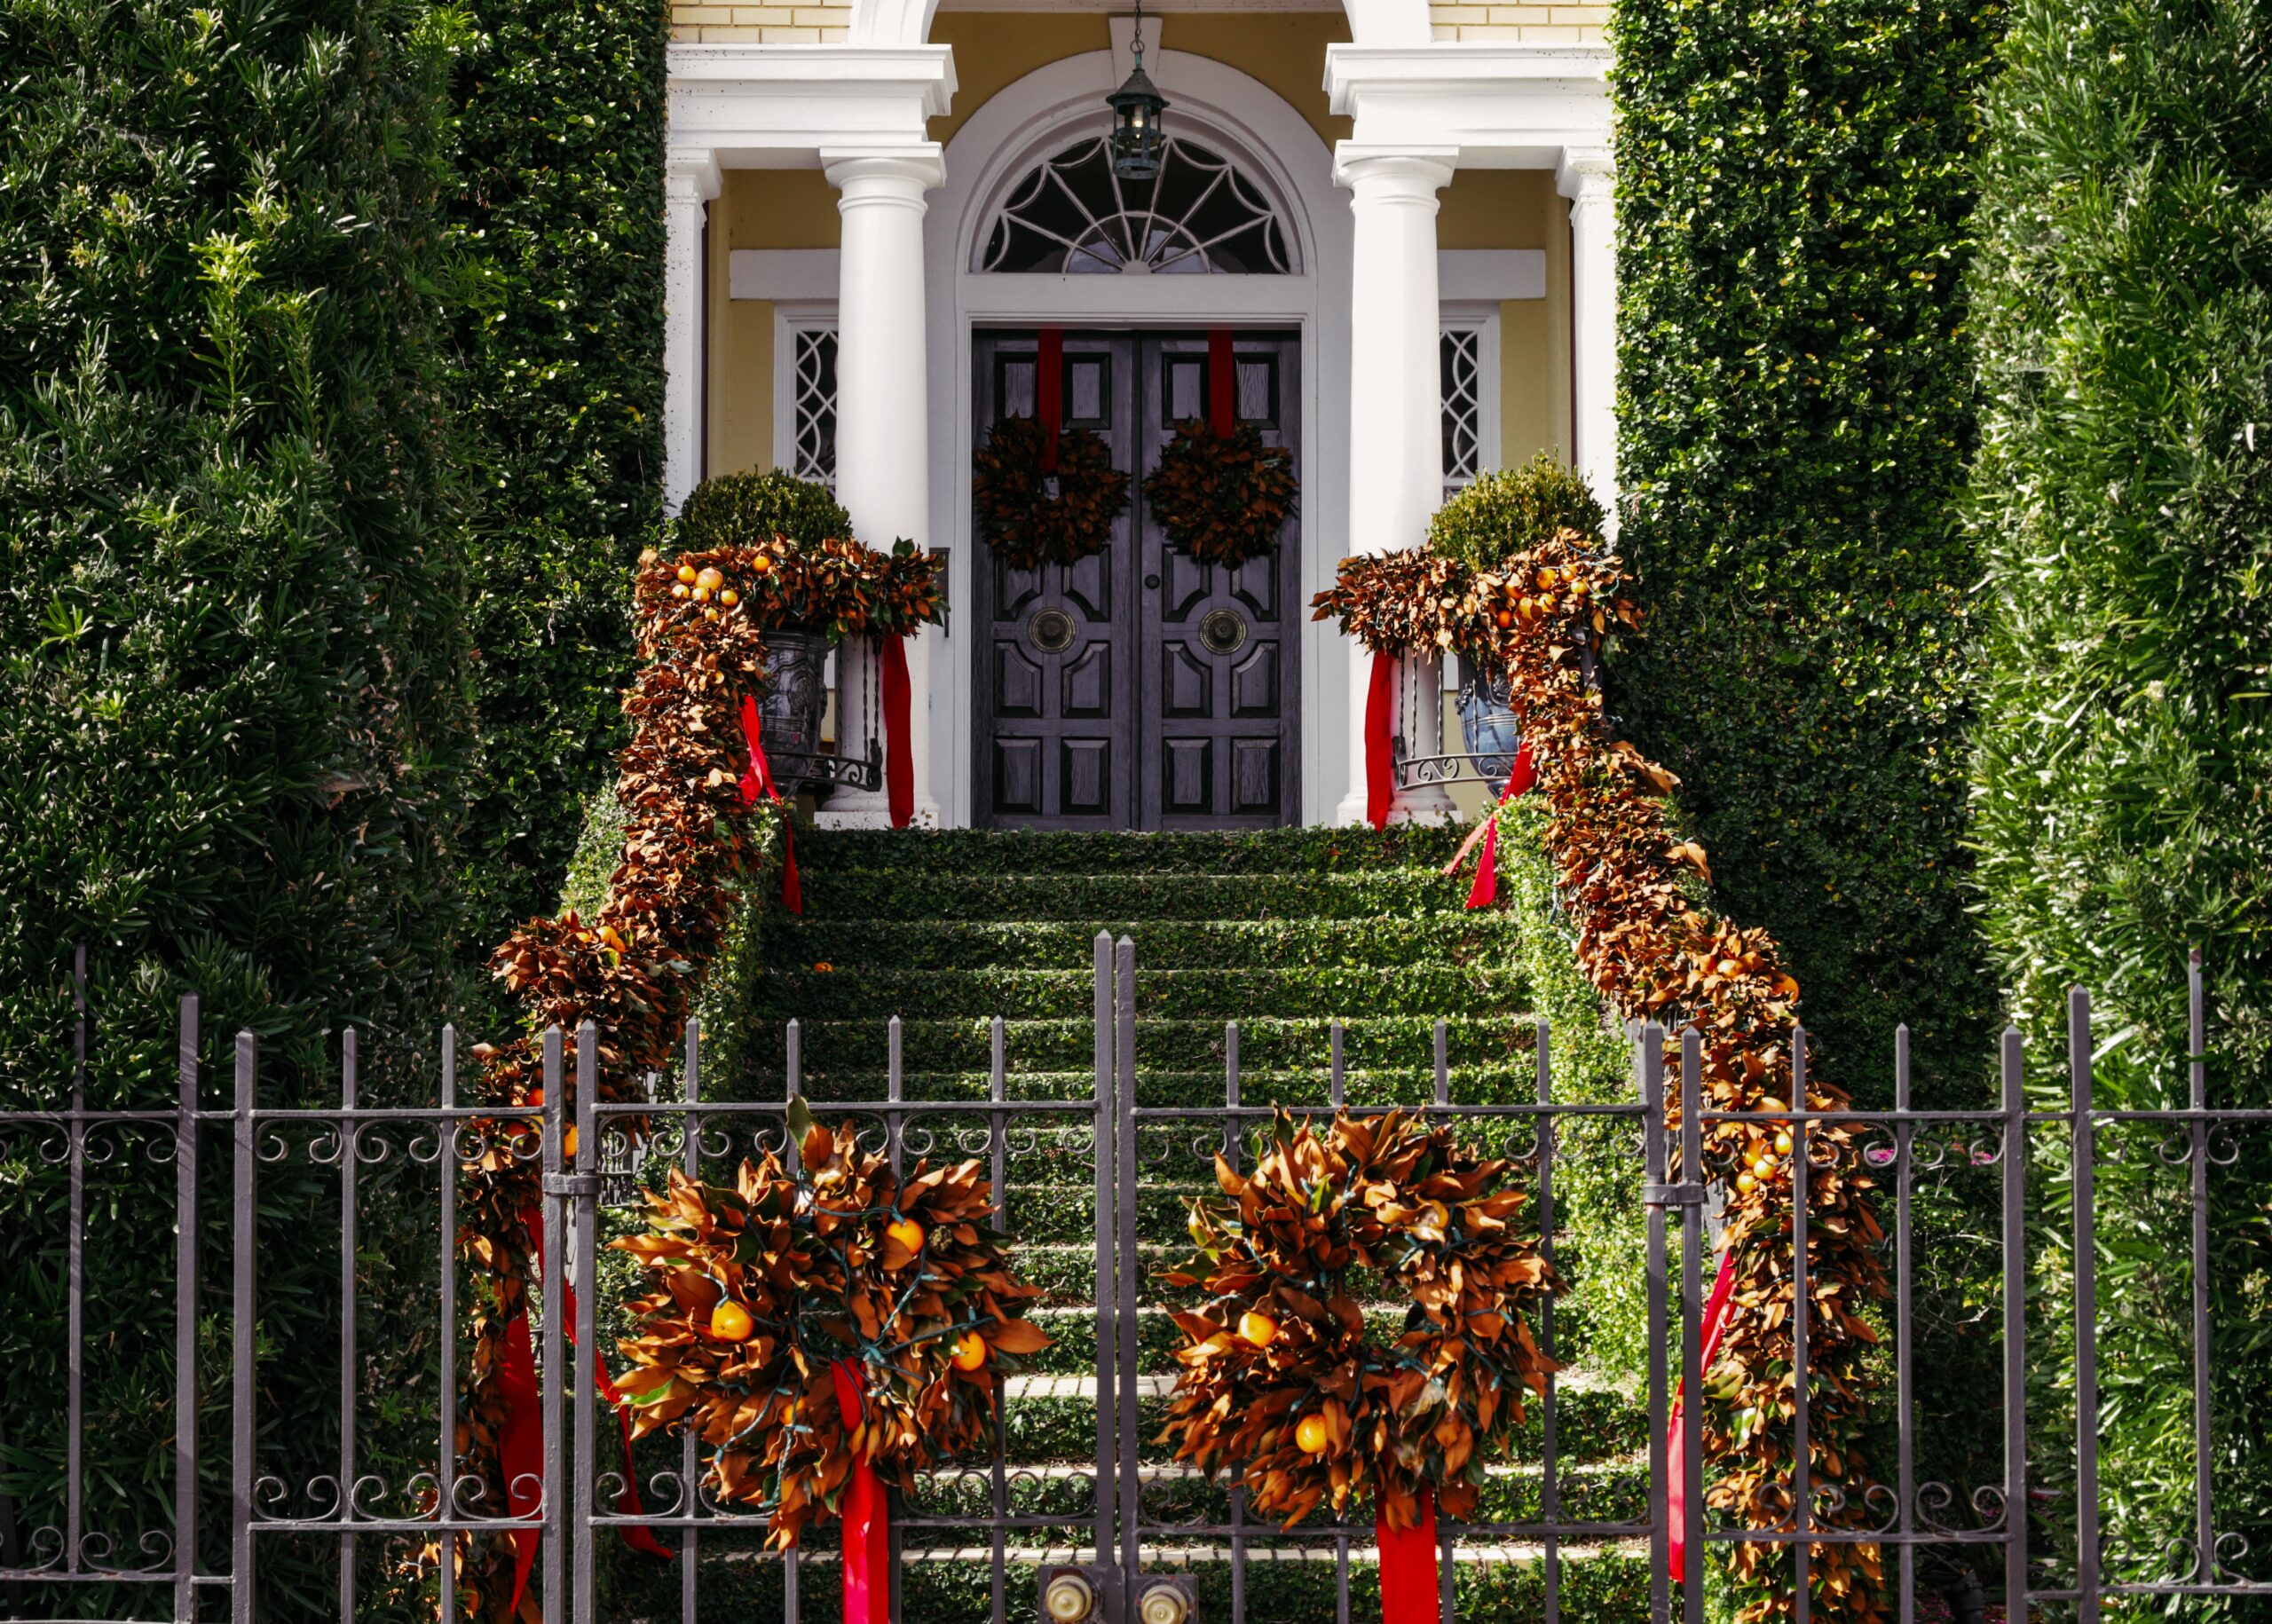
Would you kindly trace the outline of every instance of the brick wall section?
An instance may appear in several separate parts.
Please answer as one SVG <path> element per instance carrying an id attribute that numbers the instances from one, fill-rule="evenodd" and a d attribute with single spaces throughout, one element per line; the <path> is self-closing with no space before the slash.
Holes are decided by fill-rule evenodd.
<path id="1" fill-rule="evenodd" d="M 1554 45 L 1598 45 L 1604 43 L 1607 4 L 1487 4 L 1481 0 L 1434 0 L 1430 8 L 1433 38 L 1441 41 Z"/>
<path id="2" fill-rule="evenodd" d="M 763 4 L 708 3 L 705 0 L 674 0 L 672 8 L 672 38 L 679 43 L 816 43 L 845 40 L 851 18 L 850 0 L 836 4 L 792 4 L 790 0 Z"/>

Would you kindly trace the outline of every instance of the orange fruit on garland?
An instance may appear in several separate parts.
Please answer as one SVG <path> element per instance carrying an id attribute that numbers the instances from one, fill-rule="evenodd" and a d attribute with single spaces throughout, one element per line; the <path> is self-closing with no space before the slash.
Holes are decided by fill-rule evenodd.
<path id="1" fill-rule="evenodd" d="M 713 565 L 703 569 L 698 573 L 695 583 L 698 587 L 714 593 L 724 586 L 724 578 L 722 572 Z"/>
<path id="2" fill-rule="evenodd" d="M 1297 1446 L 1305 1452 L 1313 1455 L 1322 1454 L 1330 1441 L 1329 1430 L 1323 1417 L 1315 1414 L 1302 1418 L 1296 1430 Z"/>
<path id="3" fill-rule="evenodd" d="M 909 1218 L 903 1218 L 895 1220 L 887 1226 L 885 1233 L 888 1239 L 896 1240 L 911 1254 L 920 1254 L 926 1234 L 920 1225 Z"/>
<path id="4" fill-rule="evenodd" d="M 1268 1315 L 1256 1311 L 1248 1311 L 1241 1315 L 1238 1324 L 1238 1334 L 1243 1340 L 1258 1348 L 1267 1346 L 1277 1336 L 1279 1328 L 1276 1321 Z"/>
<path id="5" fill-rule="evenodd" d="M 951 1357 L 951 1361 L 956 1369 L 974 1373 L 984 1365 L 989 1345 L 976 1331 L 965 1334 L 956 1344 Z"/>
<path id="6" fill-rule="evenodd" d="M 709 1326 L 711 1334 L 719 1339 L 738 1343 L 746 1341 L 754 1331 L 754 1320 L 747 1309 L 737 1301 L 728 1298 L 719 1303 L 711 1313 Z"/>
<path id="7" fill-rule="evenodd" d="M 760 552 L 750 561 L 749 567 L 753 572 L 761 575 L 769 572 L 773 567 L 772 560 L 769 555 Z"/>
<path id="8" fill-rule="evenodd" d="M 679 582 L 690 586 L 698 580 L 698 572 L 691 564 L 682 564 L 676 573 Z"/>

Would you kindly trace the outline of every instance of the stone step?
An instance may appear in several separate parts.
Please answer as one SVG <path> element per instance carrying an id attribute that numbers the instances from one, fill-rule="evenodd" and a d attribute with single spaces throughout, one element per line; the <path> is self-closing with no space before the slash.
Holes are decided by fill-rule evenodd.
<path id="1" fill-rule="evenodd" d="M 1466 912 L 1456 910 L 1350 918 L 1294 918 L 1181 919 L 1098 918 L 1086 921 L 851 918 L 813 913 L 775 932 L 775 963 L 790 967 L 832 966 L 840 974 L 864 965 L 888 965 L 901 971 L 999 968 L 1091 971 L 1097 931 L 1132 939 L 1143 973 L 1176 970 L 1405 966 L 1511 960 L 1519 940 L 1519 919 L 1503 912 Z"/>
<path id="2" fill-rule="evenodd" d="M 1524 1008 L 1527 981 L 1515 968 L 1457 966 L 1440 963 L 1406 964 L 1392 969 L 1330 965 L 1288 970 L 1241 967 L 1143 971 L 1137 979 L 1136 1012 L 1140 1019 L 1228 1021 L 1264 1015 L 1277 1018 L 1425 1017 L 1441 1013 L 1485 1011 L 1513 1014 Z M 818 959 L 832 967 L 777 967 L 761 978 L 743 1012 L 748 1020 L 942 1019 L 1085 1020 L 1093 1013 L 1095 982 L 1089 970 L 1006 968 L 933 970 L 867 967 Z"/>

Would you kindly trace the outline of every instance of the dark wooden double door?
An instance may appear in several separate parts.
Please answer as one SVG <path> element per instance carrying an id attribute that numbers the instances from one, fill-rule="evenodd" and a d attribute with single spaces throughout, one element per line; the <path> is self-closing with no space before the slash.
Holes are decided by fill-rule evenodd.
<path id="1" fill-rule="evenodd" d="M 987 826 L 1151 830 L 1264 827 L 1298 821 L 1295 641 L 1299 539 L 1297 517 L 1288 518 L 1272 551 L 1233 569 L 1201 563 L 1170 545 L 1148 510 L 1140 486 L 1180 421 L 1210 414 L 1207 335 L 1072 330 L 1063 334 L 1062 426 L 1096 432 L 1130 479 L 1130 504 L 1099 554 L 1073 564 L 1014 570 L 981 545 L 976 561 L 975 821 Z M 1298 453 L 1298 343 L 1293 335 L 1240 333 L 1233 346 L 1237 419 Z M 1034 414 L 1039 347 L 1036 332 L 983 333 L 975 339 L 975 422 L 980 437 L 1001 416 Z"/>

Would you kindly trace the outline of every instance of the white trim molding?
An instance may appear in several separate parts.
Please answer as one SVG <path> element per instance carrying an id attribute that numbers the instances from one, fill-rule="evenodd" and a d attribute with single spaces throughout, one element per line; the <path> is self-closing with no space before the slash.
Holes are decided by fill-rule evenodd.
<path id="1" fill-rule="evenodd" d="M 810 249 L 733 249 L 729 256 L 730 296 L 732 299 L 782 302 L 827 301 L 832 307 L 839 288 L 839 250 L 831 248 Z M 1539 300 L 1546 297 L 1546 255 L 1543 249 L 1438 249 L 1440 297 L 1448 304 Z M 1172 295 L 1173 286 L 1133 280 L 1113 288 L 1116 311 L 1132 296 L 1140 301 L 1154 285 Z M 1282 303 L 1282 296 L 1257 282 L 1258 305 L 1268 310 Z M 1087 288 L 1103 286 L 1088 280 L 1051 276 L 1042 280 L 1053 285 Z M 1184 305 L 1172 299 L 1157 312 L 1171 317 Z M 1235 287 L 1224 289 L 1231 303 L 1240 297 Z"/>
<path id="2" fill-rule="evenodd" d="M 1356 120 L 1353 140 L 1361 146 L 1453 148 L 1460 167 L 1553 169 L 1567 146 L 1608 146 L 1612 118 L 1607 81 L 1611 54 L 1606 47 L 1501 46 L 1445 43 L 1382 48 L 1357 43 L 1328 46 L 1324 82 L 1332 111 Z"/>
<path id="3" fill-rule="evenodd" d="M 974 547 L 970 517 L 974 328 L 1052 324 L 1191 328 L 1217 323 L 1297 329 L 1301 342 L 1300 558 L 1290 562 L 1306 588 L 1329 579 L 1346 544 L 1351 210 L 1333 188 L 1329 148 L 1303 114 L 1259 81 L 1208 57 L 1152 48 L 1146 67 L 1171 102 L 1174 129 L 1237 165 L 1276 204 L 1297 270 L 1294 274 L 1095 275 L 990 273 L 971 269 L 1004 197 L 1043 158 L 1102 125 L 1102 99 L 1116 83 L 1111 51 L 1101 50 L 1044 65 L 988 99 L 956 133 L 946 152 L 947 177 L 927 221 L 929 367 L 935 393 L 930 460 L 933 542 L 950 547 L 950 601 L 971 603 Z M 1346 643 L 1329 627 L 1306 620 L 1290 641 L 1302 698 L 1302 809 L 1306 821 L 1322 821 L 1343 796 L 1339 748 L 1327 748 L 1345 726 L 1343 685 L 1318 674 L 1339 672 Z M 935 664 L 935 726 L 943 760 L 940 801 L 948 822 L 968 822 L 974 753 L 967 697 L 973 647 Z"/>
<path id="4" fill-rule="evenodd" d="M 949 111 L 956 86 L 951 51 L 946 46 L 671 44 L 668 48 L 668 138 L 673 148 L 704 149 L 723 168 L 816 168 L 821 148 L 900 152 L 925 141 L 927 120 Z"/>

